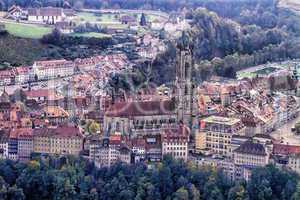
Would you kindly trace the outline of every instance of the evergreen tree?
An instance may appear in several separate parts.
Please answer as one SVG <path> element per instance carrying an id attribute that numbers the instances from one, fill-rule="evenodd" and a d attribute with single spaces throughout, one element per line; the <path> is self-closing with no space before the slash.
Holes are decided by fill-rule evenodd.
<path id="1" fill-rule="evenodd" d="M 147 25 L 146 18 L 145 14 L 143 12 L 141 15 L 140 22 L 141 27 L 142 26 L 146 26 Z"/>

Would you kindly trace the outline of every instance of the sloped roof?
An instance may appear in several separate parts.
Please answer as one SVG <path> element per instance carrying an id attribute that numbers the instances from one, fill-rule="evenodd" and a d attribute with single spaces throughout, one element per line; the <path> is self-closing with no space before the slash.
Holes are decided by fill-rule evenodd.
<path id="1" fill-rule="evenodd" d="M 28 9 L 28 15 L 31 16 L 62 16 L 63 12 L 63 9 L 62 8 L 46 7 L 44 8 L 32 8 Z"/>
<path id="2" fill-rule="evenodd" d="M 235 148 L 234 152 L 244 154 L 248 154 L 262 156 L 266 156 L 267 154 L 265 149 L 263 145 L 259 143 L 255 143 L 249 140 L 250 141 L 247 141 L 241 145 L 236 149 Z"/>
<path id="3" fill-rule="evenodd" d="M 165 101 L 154 101 L 134 102 L 118 102 L 112 105 L 105 114 L 110 117 L 120 117 L 141 116 L 162 115 L 170 115 L 175 113 L 175 103 L 172 101 L 169 100 Z"/>

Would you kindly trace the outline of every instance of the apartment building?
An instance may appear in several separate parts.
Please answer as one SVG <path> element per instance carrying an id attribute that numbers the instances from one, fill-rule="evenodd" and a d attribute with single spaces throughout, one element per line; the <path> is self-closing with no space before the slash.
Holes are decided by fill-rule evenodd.
<path id="1" fill-rule="evenodd" d="M 38 129 L 34 129 L 33 133 L 34 141 L 34 152 L 38 153 L 55 154 L 66 154 L 79 155 L 80 151 L 82 151 L 83 147 L 83 136 L 81 130 L 77 127 L 75 126 L 63 125 L 62 126 L 56 127 L 42 128 Z"/>
<path id="2" fill-rule="evenodd" d="M 74 74 L 75 65 L 72 61 L 68 61 L 64 59 L 60 60 L 40 61 L 35 61 L 32 67 L 33 68 L 33 72 L 38 80 L 45 80 L 62 77 L 70 76 Z"/>
<path id="3" fill-rule="evenodd" d="M 230 156 L 232 152 L 230 147 L 231 141 L 233 135 L 244 135 L 245 128 L 243 124 L 240 119 L 223 117 L 217 116 L 211 116 L 200 121 L 200 128 L 196 134 L 195 139 L 196 152 L 206 149 L 211 150 L 213 153 L 228 156 Z"/>
<path id="4" fill-rule="evenodd" d="M 234 156 L 234 163 L 237 165 L 251 166 L 258 167 L 262 167 L 268 164 L 269 162 L 269 155 L 264 145 L 256 142 L 251 141 L 253 140 L 248 140 L 239 147 L 233 151 Z"/>
<path id="5" fill-rule="evenodd" d="M 167 129 L 162 131 L 162 155 L 170 155 L 174 158 L 177 159 L 181 159 L 185 161 L 187 161 L 188 155 L 188 148 L 189 134 L 189 130 L 186 126 L 181 125 L 176 129 Z"/>

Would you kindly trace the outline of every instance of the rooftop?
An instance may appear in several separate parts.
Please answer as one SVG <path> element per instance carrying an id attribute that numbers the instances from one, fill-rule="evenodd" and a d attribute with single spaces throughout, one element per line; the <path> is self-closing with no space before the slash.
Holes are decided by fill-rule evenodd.
<path id="1" fill-rule="evenodd" d="M 248 154 L 262 156 L 266 156 L 267 154 L 265 149 L 263 145 L 259 143 L 254 143 L 253 141 L 249 140 L 247 141 L 241 145 L 236 149 L 233 151 L 235 152 L 243 154 Z"/>
<path id="2" fill-rule="evenodd" d="M 240 119 L 232 118 L 223 117 L 217 116 L 211 116 L 209 117 L 204 119 L 201 121 L 208 123 L 223 124 L 231 126 L 235 124 L 240 122 Z"/>

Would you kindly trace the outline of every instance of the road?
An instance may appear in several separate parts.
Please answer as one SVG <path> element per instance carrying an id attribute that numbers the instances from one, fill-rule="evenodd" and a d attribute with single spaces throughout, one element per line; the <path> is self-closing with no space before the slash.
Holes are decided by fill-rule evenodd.
<path id="1" fill-rule="evenodd" d="M 294 134 L 291 130 L 291 128 L 293 128 L 296 123 L 300 121 L 300 114 L 298 117 L 294 119 L 287 122 L 286 124 L 279 128 L 275 131 L 271 133 L 271 136 L 279 140 L 283 138 L 283 143 L 288 144 L 300 145 L 300 136 Z"/>

